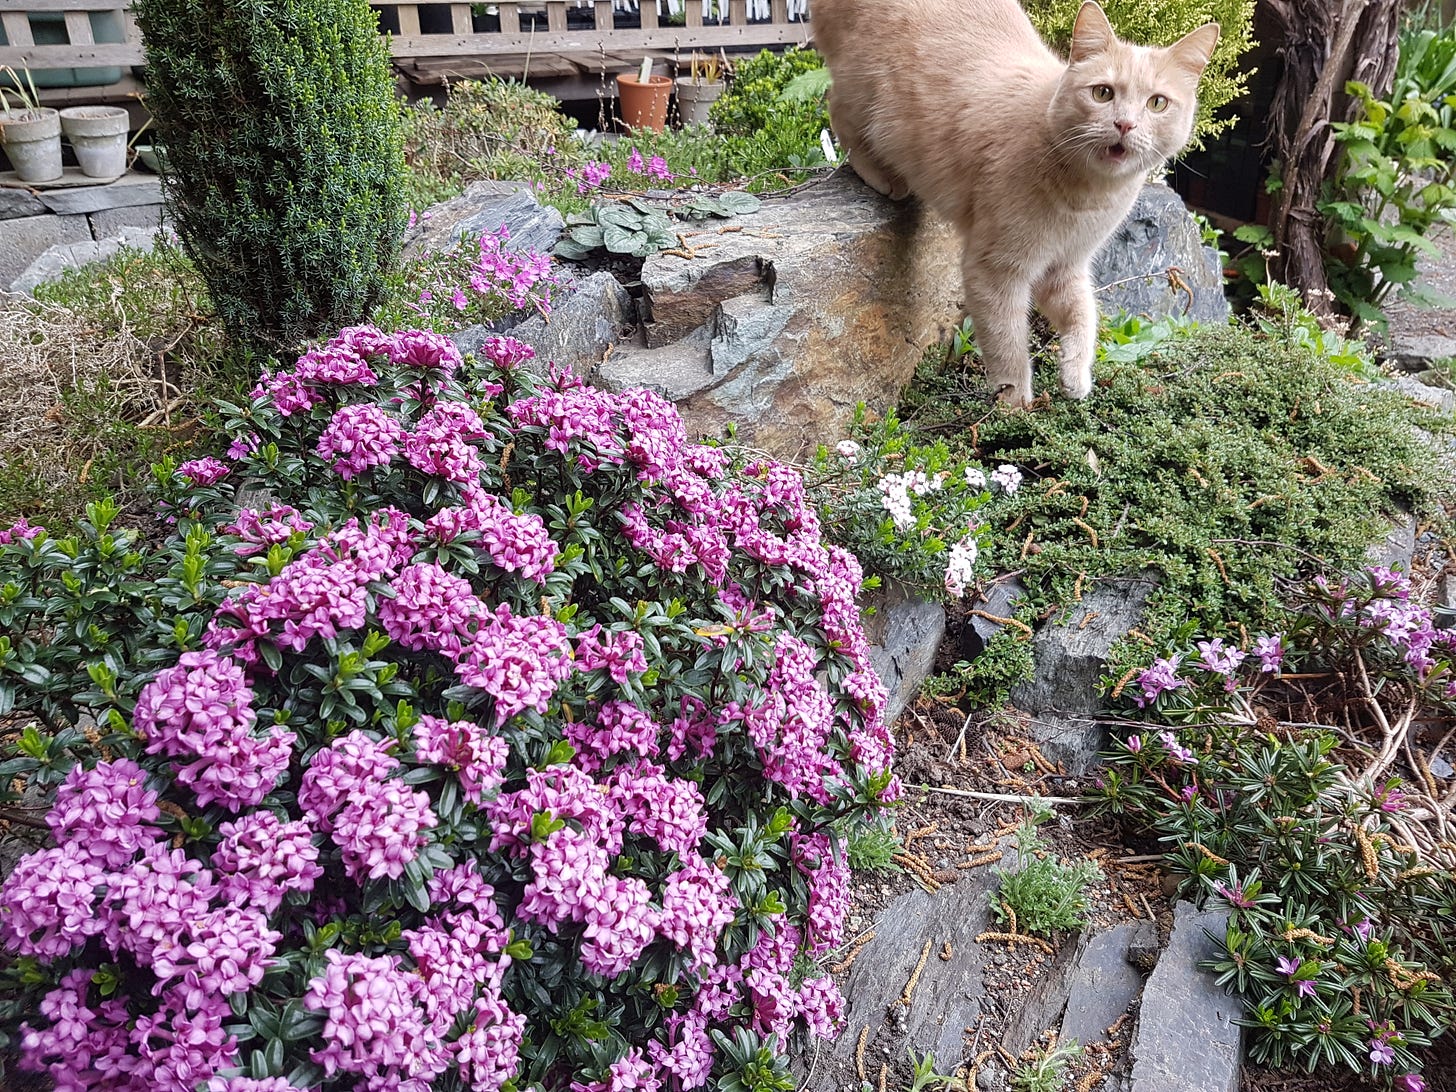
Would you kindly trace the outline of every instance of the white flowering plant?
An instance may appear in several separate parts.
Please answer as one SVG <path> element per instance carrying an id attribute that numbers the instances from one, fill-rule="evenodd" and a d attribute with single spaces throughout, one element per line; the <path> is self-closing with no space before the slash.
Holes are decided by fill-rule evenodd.
<path id="1" fill-rule="evenodd" d="M 526 345 L 498 337 L 467 361 L 439 334 L 355 327 L 261 379 L 248 404 L 221 407 L 232 442 L 226 456 L 158 466 L 167 531 L 153 547 L 98 504 L 80 533 L 63 539 L 22 523 L 0 533 L 0 712 L 33 715 L 30 746 L 0 765 L 0 775 L 54 788 L 49 845 L 22 858 L 0 889 L 0 1024 L 24 1068 L 47 1072 L 58 1088 L 230 1092 L 367 1089 L 580 1092 L 721 1088 L 776 1092 L 792 1088 L 783 1056 L 792 1035 L 834 1035 L 842 1000 L 818 961 L 841 942 L 848 895 L 845 834 L 896 798 L 891 742 L 856 603 L 862 573 L 850 552 L 827 544 L 797 472 L 688 441 L 674 407 L 648 391 L 603 394 L 555 367 L 539 372 Z"/>
<path id="2" fill-rule="evenodd" d="M 977 561 L 988 542 L 984 508 L 997 496 L 1015 493 L 1023 479 L 1019 469 L 1008 464 L 985 469 L 977 463 L 955 457 L 942 441 L 927 443 L 904 426 L 892 410 L 876 421 L 859 405 L 848 437 L 831 447 L 821 447 L 807 475 L 809 492 L 820 513 L 827 537 L 851 550 L 872 574 L 892 578 L 925 593 L 961 599 L 976 582 Z"/>

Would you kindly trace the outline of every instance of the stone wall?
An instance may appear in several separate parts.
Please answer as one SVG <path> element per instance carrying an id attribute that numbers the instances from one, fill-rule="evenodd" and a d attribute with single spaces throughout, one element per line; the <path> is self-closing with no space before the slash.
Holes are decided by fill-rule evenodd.
<path id="1" fill-rule="evenodd" d="M 104 241 L 119 236 L 128 228 L 156 228 L 161 224 L 162 198 L 158 176 L 131 172 L 112 184 L 39 190 L 0 188 L 0 289 L 8 288 L 49 248 Z"/>

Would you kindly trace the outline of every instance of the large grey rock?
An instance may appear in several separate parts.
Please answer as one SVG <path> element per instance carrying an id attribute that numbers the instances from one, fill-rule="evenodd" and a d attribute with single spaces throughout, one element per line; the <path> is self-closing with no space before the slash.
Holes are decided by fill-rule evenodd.
<path id="1" fill-rule="evenodd" d="M 111 209 L 144 205 L 160 205 L 163 200 L 158 176 L 130 173 L 112 183 L 98 186 L 84 186 L 38 191 L 38 199 L 52 212 L 58 214 L 89 214 Z"/>
<path id="2" fill-rule="evenodd" d="M 18 277 L 10 283 L 10 292 L 28 293 L 41 284 L 59 279 L 67 271 L 110 258 L 124 247 L 136 249 L 150 249 L 153 245 L 158 229 L 154 228 L 129 228 L 110 238 L 56 245 L 49 248 L 42 254 Z"/>
<path id="3" fill-rule="evenodd" d="M 91 230 L 85 215 L 43 215 L 0 220 L 0 285 L 9 285 L 13 279 L 21 275 L 30 264 L 50 247 L 62 244 L 92 240 Z"/>
<path id="4" fill-rule="evenodd" d="M 1391 530 L 1382 541 L 1371 546 L 1367 551 L 1367 558 L 1370 564 L 1410 573 L 1413 565 L 1417 546 L 1417 520 L 1413 514 L 1401 513 L 1395 519 Z"/>
<path id="5" fill-rule="evenodd" d="M 1159 582 L 1152 576 L 1108 578 L 1098 583 L 1056 623 L 1042 625 L 1032 642 L 1036 669 L 1034 680 L 1016 687 L 1011 694 L 1013 704 L 1032 715 L 1031 734 L 1051 760 L 1062 763 L 1068 773 L 1077 777 L 1090 771 L 1103 744 L 1103 730 L 1094 717 L 1101 704 L 1096 688 L 1112 647 L 1140 622 L 1147 601 Z"/>
<path id="6" fill-rule="evenodd" d="M 1448 388 L 1430 386 L 1411 375 L 1400 374 L 1383 378 L 1376 384 L 1383 388 L 1395 390 L 1419 405 L 1449 416 L 1456 408 L 1456 393 Z"/>
<path id="7" fill-rule="evenodd" d="M 1221 937 L 1226 929 L 1227 913 L 1211 911 L 1198 912 L 1190 902 L 1179 902 L 1175 909 L 1174 926 L 1170 941 L 1144 989 L 1138 1025 L 1132 1045 L 1132 1092 L 1238 1092 L 1242 1029 L 1233 1022 L 1241 1015 L 1239 1002 L 1216 985 L 1213 975 L 1199 968 L 1199 962 L 1216 957 L 1220 949 L 1207 934 Z"/>
<path id="8" fill-rule="evenodd" d="M 1178 195 L 1164 184 L 1146 185 L 1128 217 L 1104 245 L 1093 261 L 1092 274 L 1100 310 L 1107 314 L 1122 311 L 1154 318 L 1186 314 L 1201 322 L 1223 323 L 1231 312 L 1223 289 L 1223 270 L 1217 251 L 1203 244 L 1200 228 Z M 1177 286 L 1169 271 L 1173 271 L 1186 289 Z"/>
<path id="9" fill-rule="evenodd" d="M 1439 335 L 1406 334 L 1398 330 L 1393 330 L 1391 343 L 1384 357 L 1388 362 L 1405 371 L 1415 373 L 1423 372 L 1435 362 L 1456 357 L 1456 338 Z"/>
<path id="10" fill-rule="evenodd" d="M 477 352 L 487 337 L 504 333 L 531 346 L 542 363 L 553 361 L 583 374 L 591 372 L 601 363 L 604 355 L 620 338 L 623 328 L 632 324 L 632 302 L 628 293 L 610 273 L 599 272 L 577 283 L 567 296 L 557 298 L 549 319 L 536 314 L 524 321 L 497 327 L 475 326 L 452 335 L 452 339 L 462 352 Z"/>
<path id="11" fill-rule="evenodd" d="M 927 345 L 943 340 L 960 318 L 960 246 L 950 229 L 925 215 L 915 203 L 889 203 L 846 170 L 807 190 L 766 201 L 756 213 L 685 236 L 697 250 L 693 259 L 664 253 L 648 258 L 642 268 L 644 345 L 618 347 L 600 379 L 609 386 L 651 385 L 671 389 L 691 433 L 719 434 L 728 422 L 737 423 L 739 440 L 790 460 L 828 438 L 842 434 L 860 400 L 879 411 L 895 404 Z"/>
<path id="12" fill-rule="evenodd" d="M 888 582 L 886 588 L 868 600 L 877 608 L 866 620 L 866 635 L 871 643 L 870 654 L 876 671 L 889 692 L 885 715 L 886 724 L 892 724 L 917 693 L 921 685 L 932 670 L 938 649 L 945 633 L 944 609 L 939 602 L 915 596 L 896 583 Z"/>
<path id="13" fill-rule="evenodd" d="M 462 195 L 427 210 L 404 235 L 403 251 L 406 258 L 447 250 L 459 243 L 461 237 L 477 237 L 506 227 L 511 235 L 506 247 L 512 251 L 534 250 L 545 254 L 559 240 L 565 222 L 558 210 L 538 203 L 527 183 L 483 181 L 470 184 Z"/>
<path id="14" fill-rule="evenodd" d="M 982 613 L 970 616 L 967 624 L 962 627 L 957 655 L 962 660 L 970 661 L 982 653 L 990 640 L 1005 628 L 1005 623 L 994 621 L 995 618 L 1008 618 L 1014 615 L 1017 602 L 1026 594 L 1023 585 L 1014 577 L 999 577 L 985 590 L 983 598 L 974 603 L 973 608 Z"/>
<path id="15" fill-rule="evenodd" d="M 30 192 L 26 190 L 6 187 L 0 187 L 0 220 L 44 214 L 46 207 Z"/>

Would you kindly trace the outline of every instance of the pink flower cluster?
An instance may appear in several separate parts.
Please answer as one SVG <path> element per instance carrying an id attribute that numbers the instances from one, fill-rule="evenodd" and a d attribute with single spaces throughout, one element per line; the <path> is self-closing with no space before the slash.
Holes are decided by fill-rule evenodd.
<path id="1" fill-rule="evenodd" d="M 230 467 L 211 456 L 187 461 L 179 465 L 176 471 L 176 475 L 188 479 L 194 486 L 206 486 L 214 484 L 230 473 Z"/>
<path id="2" fill-rule="evenodd" d="M 377 405 L 365 403 L 344 406 L 335 413 L 321 435 L 315 449 L 320 458 L 332 461 L 333 470 L 346 480 L 356 477 L 373 466 L 387 466 L 399 451 L 404 429 L 387 411 Z"/>
<path id="3" fill-rule="evenodd" d="M 184 653 L 176 666 L 162 671 L 139 694 L 133 716 L 134 729 L 147 741 L 147 753 L 165 755 L 175 760 L 177 782 L 192 789 L 200 807 L 216 802 L 235 812 L 260 803 L 287 770 L 296 736 L 276 725 L 257 733 L 252 694 L 239 663 L 210 650 Z"/>

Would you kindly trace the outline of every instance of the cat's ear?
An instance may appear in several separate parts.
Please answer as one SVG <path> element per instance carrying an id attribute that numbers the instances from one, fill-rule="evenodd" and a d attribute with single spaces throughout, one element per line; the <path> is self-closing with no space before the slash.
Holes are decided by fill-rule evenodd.
<path id="1" fill-rule="evenodd" d="M 1088 0 L 1080 8 L 1074 24 L 1068 62 L 1075 64 L 1109 50 L 1116 41 L 1116 35 L 1104 11 L 1095 0 Z"/>
<path id="2" fill-rule="evenodd" d="M 1201 75 L 1211 57 L 1220 37 L 1220 26 L 1216 23 L 1208 23 L 1194 30 L 1168 48 L 1168 52 L 1173 62 L 1196 79 Z"/>

